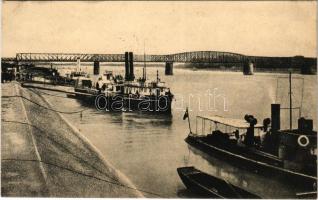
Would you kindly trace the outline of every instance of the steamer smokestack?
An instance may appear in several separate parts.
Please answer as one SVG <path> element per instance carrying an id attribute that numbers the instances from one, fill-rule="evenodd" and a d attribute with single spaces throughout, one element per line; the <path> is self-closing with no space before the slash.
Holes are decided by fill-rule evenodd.
<path id="1" fill-rule="evenodd" d="M 134 73 L 134 69 L 133 56 L 133 52 L 129 52 L 129 65 L 130 71 L 129 69 L 130 75 L 130 77 L 129 77 L 132 82 L 135 78 Z"/>
<path id="2" fill-rule="evenodd" d="M 271 104 L 271 115 L 272 131 L 276 131 L 280 129 L 280 104 Z"/>
<path id="3" fill-rule="evenodd" d="M 130 72 L 129 61 L 129 53 L 127 52 L 125 52 L 125 80 L 128 81 L 130 76 Z"/>

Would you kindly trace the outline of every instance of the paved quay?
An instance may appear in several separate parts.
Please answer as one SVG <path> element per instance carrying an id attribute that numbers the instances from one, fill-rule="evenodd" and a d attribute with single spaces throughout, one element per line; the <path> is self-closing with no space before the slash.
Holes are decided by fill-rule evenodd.
<path id="1" fill-rule="evenodd" d="M 102 157 L 98 151 L 88 140 L 59 113 L 52 111 L 53 107 L 39 94 L 35 90 L 23 88 L 16 82 L 2 84 L 2 96 L 1 151 L 1 162 L 2 166 L 1 173 L 1 196 L 20 196 L 60 197 L 144 197 L 125 176 L 118 171 L 106 160 Z"/>

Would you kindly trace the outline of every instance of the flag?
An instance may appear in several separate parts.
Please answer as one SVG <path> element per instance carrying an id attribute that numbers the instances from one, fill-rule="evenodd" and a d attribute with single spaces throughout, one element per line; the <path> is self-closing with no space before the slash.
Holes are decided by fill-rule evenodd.
<path id="1" fill-rule="evenodd" d="M 186 111 L 183 117 L 183 120 L 187 119 L 189 116 L 188 112 L 188 108 L 186 108 Z"/>

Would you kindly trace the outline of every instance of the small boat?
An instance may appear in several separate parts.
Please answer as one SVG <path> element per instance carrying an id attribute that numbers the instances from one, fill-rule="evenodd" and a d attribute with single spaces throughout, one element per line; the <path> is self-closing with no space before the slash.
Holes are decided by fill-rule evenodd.
<path id="1" fill-rule="evenodd" d="M 317 199 L 317 191 L 312 191 L 310 192 L 306 192 L 296 193 L 296 197 L 300 199 Z"/>
<path id="2" fill-rule="evenodd" d="M 251 199 L 260 199 L 261 197 L 251 193 L 224 180 L 208 174 L 199 170 L 192 166 L 186 167 L 177 168 L 177 171 L 182 181 L 187 188 L 197 194 L 203 197 L 212 198 L 233 198 L 240 199 L 238 198 Z"/>

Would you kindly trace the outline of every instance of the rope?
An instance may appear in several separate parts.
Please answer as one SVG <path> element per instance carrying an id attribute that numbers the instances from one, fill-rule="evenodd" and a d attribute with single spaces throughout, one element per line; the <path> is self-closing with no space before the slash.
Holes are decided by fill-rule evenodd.
<path id="1" fill-rule="evenodd" d="M 60 143 L 56 141 L 51 137 L 46 135 L 46 137 L 52 141 L 57 144 L 62 148 L 67 151 L 73 156 L 77 158 L 81 161 L 84 162 L 102 174 L 114 181 L 116 182 L 114 182 L 91 175 L 86 174 L 82 172 L 71 169 L 66 167 L 60 166 L 56 164 L 41 160 L 32 160 L 16 159 L 4 158 L 1 160 L 16 161 L 28 161 L 39 162 L 57 167 L 75 173 L 102 181 L 116 185 L 130 189 L 136 190 L 141 192 L 146 193 L 163 198 L 164 197 L 159 194 L 158 194 L 141 189 L 134 188 L 120 183 L 115 179 L 111 177 L 107 174 L 101 171 L 94 166 L 88 163 L 88 161 L 86 161 L 77 156 L 71 152 Z M 33 127 L 41 132 L 46 133 L 45 131 L 34 125 L 24 122 L 15 121 L 11 121 L 1 120 L 4 122 L 11 123 L 15 123 L 27 125 Z"/>
<path id="2" fill-rule="evenodd" d="M 71 152 L 70 150 L 63 146 L 65 146 L 65 145 L 55 140 L 54 138 L 47 135 L 43 135 L 39 134 L 37 135 L 44 136 L 48 139 L 53 142 L 66 151 L 74 157 L 78 159 L 86 164 L 90 166 L 97 171 L 109 178 L 115 181 L 118 181 L 114 179 L 113 178 L 108 176 L 109 175 L 105 173 L 98 169 L 93 165 L 88 162 L 89 161 L 84 160 L 80 157 Z M 32 124 L 26 123 L 27 122 L 12 121 L 2 120 L 2 122 L 10 123 L 14 123 L 19 124 L 30 126 L 45 134 L 47 134 L 47 132 L 46 132 L 40 128 Z M 40 141 L 42 141 L 41 139 Z"/>
<path id="3" fill-rule="evenodd" d="M 44 106 L 36 102 L 32 101 L 32 100 L 25 97 L 21 95 L 13 95 L 11 96 L 2 96 L 2 98 L 21 98 L 26 100 L 36 105 L 45 109 L 59 113 L 67 114 L 71 114 L 80 113 L 86 110 L 87 110 L 89 109 L 85 109 L 77 111 L 68 112 L 64 111 L 60 111 Z"/>
<path id="4" fill-rule="evenodd" d="M 41 162 L 42 163 L 60 168 L 80 175 L 85 176 L 92 178 L 112 184 L 138 191 L 156 196 L 163 198 L 163 196 L 159 194 L 141 189 L 134 188 L 117 182 L 119 181 L 110 177 L 106 174 L 102 172 L 92 165 L 88 164 L 87 161 L 84 160 L 75 155 L 66 148 L 60 143 L 56 141 L 51 137 L 46 135 L 46 137 L 57 144 L 62 148 L 67 151 L 73 156 L 77 158 L 81 161 L 84 162 L 102 174 L 116 182 L 114 182 L 104 179 L 91 175 L 86 174 L 82 172 L 78 171 L 52 163 L 46 161 L 38 160 L 17 159 L 3 158 L 1 160 L 14 161 L 37 162 Z M 87 109 L 82 109 L 84 110 L 70 112 L 60 111 L 44 106 L 25 97 L 21 95 L 14 95 L 10 96 L 2 96 L 2 98 L 21 98 L 26 100 L 38 106 L 48 110 L 60 113 L 68 114 L 81 113 L 86 110 L 89 110 Z M 14 121 L 10 121 L 2 120 L 3 122 L 12 123 L 17 123 L 21 124 L 28 125 L 35 128 L 41 132 L 46 133 L 45 131 L 34 125 L 24 122 Z M 35 93 L 36 94 L 33 90 L 29 90 Z"/>
<path id="5" fill-rule="evenodd" d="M 32 162 L 39 162 L 52 166 L 68 171 L 79 175 L 84 176 L 91 178 L 108 183 L 119 186 L 129 189 L 138 191 L 156 196 L 163 198 L 164 197 L 160 195 L 155 193 L 140 189 L 135 188 L 119 183 L 114 182 L 104 179 L 91 175 L 72 169 L 58 165 L 54 163 L 51 163 L 46 161 L 30 159 L 15 159 L 7 158 L 3 158 L 0 160 L 7 161 L 15 161 Z"/>
<path id="6" fill-rule="evenodd" d="M 57 95 L 51 94 L 38 90 L 36 92 L 44 94 L 45 95 L 47 95 L 57 97 L 69 99 L 68 97 L 64 96 Z M 31 91 L 35 93 L 35 91 L 32 90 L 28 88 L 30 92 Z"/>

